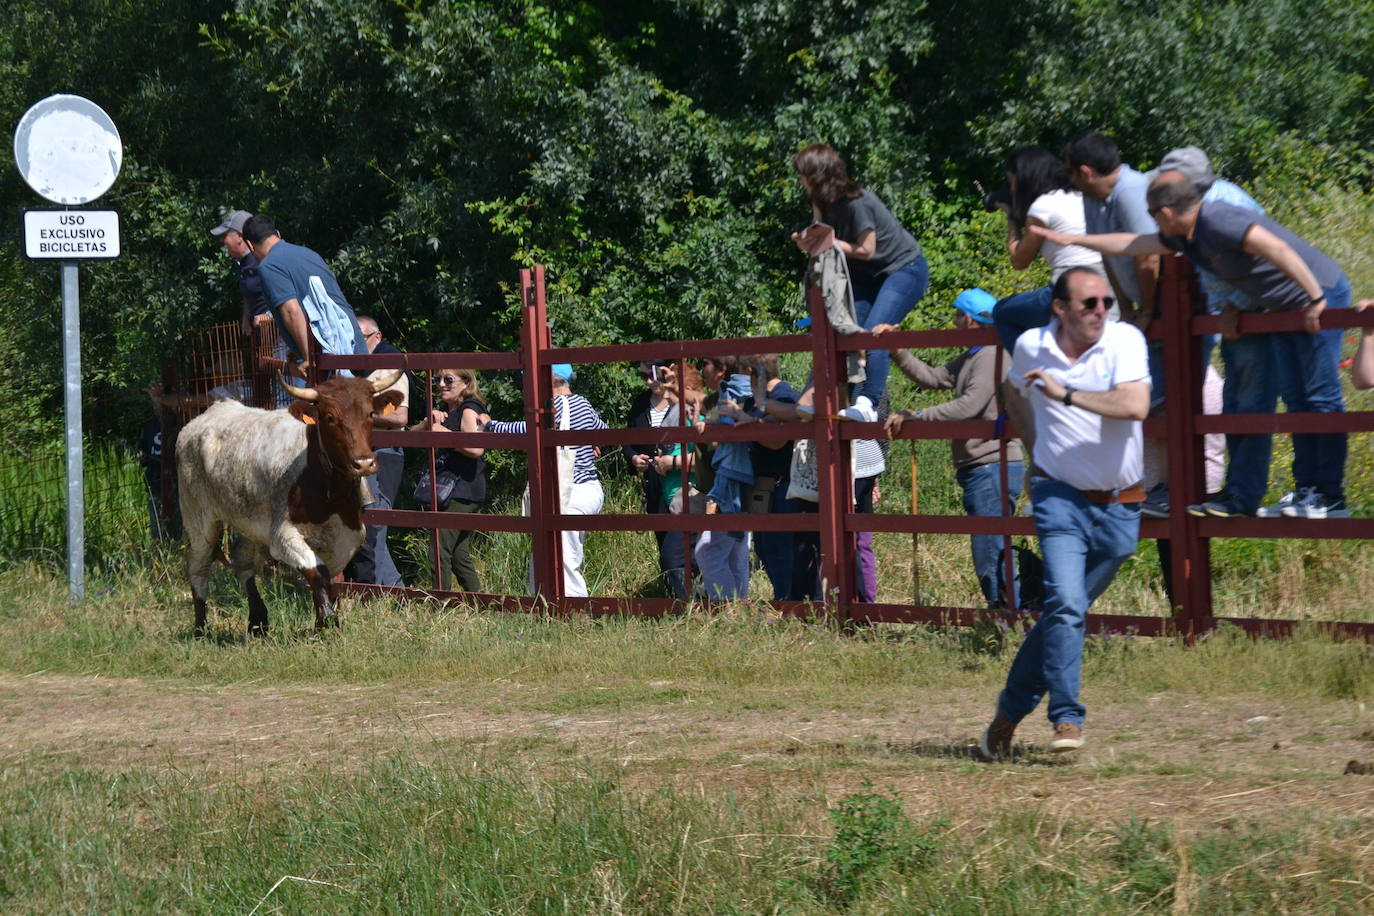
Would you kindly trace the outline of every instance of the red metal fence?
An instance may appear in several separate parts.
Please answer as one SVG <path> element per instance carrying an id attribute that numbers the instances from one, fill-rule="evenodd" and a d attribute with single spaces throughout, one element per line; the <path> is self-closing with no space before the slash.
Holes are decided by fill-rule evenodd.
<path id="1" fill-rule="evenodd" d="M 822 603 L 771 602 L 785 616 L 827 616 L 835 620 L 969 625 L 1003 612 L 967 607 L 907 604 L 858 602 L 854 593 L 854 540 L 857 532 L 1034 535 L 1034 521 L 1025 517 L 856 514 L 852 501 L 846 440 L 885 437 L 881 425 L 837 421 L 846 352 L 873 348 L 999 345 L 993 329 L 892 332 L 878 339 L 869 334 L 838 336 L 829 326 L 819 292 L 810 294 L 811 334 L 556 349 L 551 345 L 542 267 L 521 271 L 522 321 L 519 349 L 513 353 L 443 353 L 318 357 L 319 368 L 523 369 L 525 434 L 374 431 L 376 446 L 517 448 L 529 450 L 530 516 L 522 517 L 368 509 L 366 521 L 392 526 L 522 532 L 531 536 L 536 596 L 483 595 L 347 584 L 349 592 L 462 598 L 510 609 L 548 609 L 554 613 L 661 615 L 683 612 L 687 604 L 673 599 L 564 596 L 558 532 L 565 529 L 615 531 L 816 531 L 820 539 Z M 1204 498 L 1201 437 L 1208 432 L 1374 432 L 1374 412 L 1207 416 L 1202 413 L 1202 336 L 1218 331 L 1218 318 L 1192 315 L 1197 292 L 1191 269 L 1181 258 L 1167 258 L 1161 281 L 1162 318 L 1153 324 L 1147 336 L 1164 341 L 1168 406 L 1164 418 L 1146 420 L 1146 436 L 1167 439 L 1172 515 L 1166 520 L 1142 520 L 1141 538 L 1168 538 L 1176 604 L 1171 617 L 1089 614 L 1092 631 L 1131 629 L 1143 635 L 1197 635 L 1226 620 L 1250 631 L 1284 636 L 1298 621 L 1215 617 L 1212 612 L 1209 539 L 1219 537 L 1374 539 L 1374 519 L 1196 519 L 1182 508 Z M 566 515 L 559 513 L 555 450 L 559 446 L 752 441 L 807 438 L 816 442 L 820 481 L 818 513 L 778 515 Z M 552 429 L 550 366 L 811 351 L 814 369 L 814 421 L 736 427 L 632 429 L 569 432 Z M 1017 433 L 988 421 L 905 423 L 897 439 L 1009 438 Z M 1242 317 L 1242 332 L 1300 330 L 1299 314 L 1257 314 Z M 1324 312 L 1323 327 L 1345 328 L 1374 325 L 1374 314 L 1344 309 Z M 1329 625 L 1342 632 L 1374 636 L 1374 623 L 1338 622 Z"/>

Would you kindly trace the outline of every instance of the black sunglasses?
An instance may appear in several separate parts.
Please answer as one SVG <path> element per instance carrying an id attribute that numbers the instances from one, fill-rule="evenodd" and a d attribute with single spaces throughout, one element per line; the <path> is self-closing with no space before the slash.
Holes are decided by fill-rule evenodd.
<path id="1" fill-rule="evenodd" d="M 1104 310 L 1108 311 L 1116 304 L 1116 299 L 1111 296 L 1104 296 L 1100 297 L 1089 297 L 1079 300 L 1082 310 L 1086 312 L 1095 311 L 1100 304 Z"/>
<path id="2" fill-rule="evenodd" d="M 442 375 L 438 377 L 438 383 L 442 385 L 449 385 L 457 383 L 461 379 L 457 376 L 451 375 Z"/>

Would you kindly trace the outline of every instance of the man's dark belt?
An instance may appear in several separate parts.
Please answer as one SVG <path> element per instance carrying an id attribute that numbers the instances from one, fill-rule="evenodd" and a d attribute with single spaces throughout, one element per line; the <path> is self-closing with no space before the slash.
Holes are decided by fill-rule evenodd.
<path id="1" fill-rule="evenodd" d="M 1130 486 L 1113 490 L 1079 490 L 1080 494 L 1089 502 L 1102 505 L 1117 503 L 1127 504 L 1143 502 L 1146 498 L 1146 492 L 1142 482 L 1138 482 Z"/>

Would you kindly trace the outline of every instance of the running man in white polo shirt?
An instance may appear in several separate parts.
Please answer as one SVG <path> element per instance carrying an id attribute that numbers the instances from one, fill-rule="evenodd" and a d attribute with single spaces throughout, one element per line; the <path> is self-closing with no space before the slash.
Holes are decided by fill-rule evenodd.
<path id="1" fill-rule="evenodd" d="M 1087 610 L 1110 583 L 1121 565 L 1136 549 L 1143 492 L 1142 421 L 1148 414 L 1151 388 L 1145 337 L 1132 324 L 1106 320 L 1113 301 L 1106 283 L 1095 271 L 1080 267 L 1064 272 L 1054 286 L 1051 324 L 1020 335 L 1007 381 L 1007 397 L 1025 399 L 1035 419 L 1032 492 L 1036 528 L 1044 560 L 1045 611 L 1022 644 L 998 700 L 996 715 L 984 734 L 979 749 L 988 760 L 1010 756 L 1015 727 L 1049 694 L 1047 714 L 1053 729 L 1051 751 L 1072 751 L 1082 746 L 1085 709 L 1078 697 Z"/>

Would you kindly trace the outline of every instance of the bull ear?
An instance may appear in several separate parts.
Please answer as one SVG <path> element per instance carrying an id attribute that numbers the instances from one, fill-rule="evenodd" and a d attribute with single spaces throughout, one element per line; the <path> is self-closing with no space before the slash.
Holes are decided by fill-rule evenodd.
<path id="1" fill-rule="evenodd" d="M 294 417 L 307 425 L 315 425 L 317 422 L 317 409 L 315 403 L 299 400 L 294 400 L 287 408 L 290 414 Z"/>
<path id="2" fill-rule="evenodd" d="M 395 390 L 389 390 L 373 396 L 373 412 L 377 415 L 383 415 L 389 413 L 398 408 L 404 399 L 404 395 L 400 392 Z"/>

